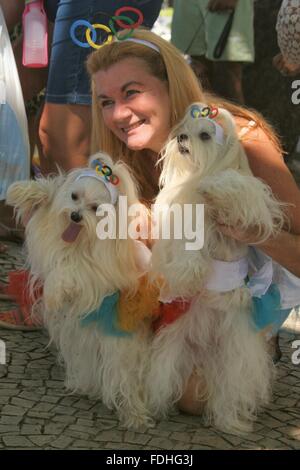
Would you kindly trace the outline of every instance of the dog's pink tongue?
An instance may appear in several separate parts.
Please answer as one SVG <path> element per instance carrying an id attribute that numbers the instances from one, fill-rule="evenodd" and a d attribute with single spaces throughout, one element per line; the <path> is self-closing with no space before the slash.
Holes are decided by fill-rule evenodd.
<path id="1" fill-rule="evenodd" d="M 67 228 L 63 233 L 62 235 L 62 239 L 66 242 L 70 243 L 75 241 L 82 227 L 82 226 L 77 223 L 73 222 L 71 222 Z"/>

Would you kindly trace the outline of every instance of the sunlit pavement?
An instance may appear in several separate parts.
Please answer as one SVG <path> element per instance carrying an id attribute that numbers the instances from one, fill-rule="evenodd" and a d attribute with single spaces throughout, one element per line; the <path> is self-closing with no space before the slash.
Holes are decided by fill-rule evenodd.
<path id="1" fill-rule="evenodd" d="M 159 422 L 153 429 L 142 429 L 137 432 L 129 431 L 120 426 L 115 414 L 109 410 L 99 401 L 92 401 L 83 396 L 66 394 L 63 383 L 64 369 L 58 365 L 54 348 L 47 349 L 48 338 L 46 332 L 24 332 L 0 329 L 0 339 L 6 343 L 6 365 L 0 365 L 0 449 L 139 449 L 159 450 L 164 449 L 267 449 L 300 449 L 300 365 L 292 365 L 291 355 L 296 351 L 292 347 L 293 340 L 300 339 L 300 319 L 291 315 L 280 334 L 280 345 L 283 352 L 283 356 L 277 368 L 278 376 L 275 386 L 273 401 L 265 411 L 259 415 L 253 432 L 242 437 L 223 433 L 202 425 L 201 418 L 177 413 L 172 415 L 169 419 Z M 8 255 L 0 255 L 0 281 L 5 281 L 7 271 L 22 266 L 22 256 L 20 246 L 11 243 Z M 6 301 L 0 301 L 0 310 L 8 309 L 10 304 Z"/>

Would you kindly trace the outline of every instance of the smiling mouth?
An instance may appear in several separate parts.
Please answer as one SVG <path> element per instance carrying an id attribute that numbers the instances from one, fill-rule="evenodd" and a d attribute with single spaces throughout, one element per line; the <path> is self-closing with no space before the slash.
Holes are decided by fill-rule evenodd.
<path id="1" fill-rule="evenodd" d="M 122 131 L 125 133 L 127 133 L 137 128 L 141 125 L 145 123 L 145 119 L 144 119 L 142 120 L 141 120 L 135 123 L 128 127 L 124 128 L 122 128 Z"/>

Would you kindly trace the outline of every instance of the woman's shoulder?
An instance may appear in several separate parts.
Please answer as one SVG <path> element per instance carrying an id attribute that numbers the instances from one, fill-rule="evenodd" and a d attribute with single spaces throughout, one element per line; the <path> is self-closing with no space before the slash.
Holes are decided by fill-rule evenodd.
<path id="1" fill-rule="evenodd" d="M 254 174 L 260 171 L 260 168 L 264 168 L 267 163 L 268 167 L 272 163 L 275 165 L 281 165 L 285 166 L 282 150 L 275 140 L 256 120 L 250 120 L 240 117 L 235 117 L 236 124 L 239 137 L 249 160 L 249 164 Z"/>
<path id="2" fill-rule="evenodd" d="M 259 124 L 249 126 L 249 121 L 242 118 L 236 118 L 238 133 L 244 128 L 248 126 L 248 131 L 241 137 L 241 141 L 248 159 L 249 165 L 254 175 L 267 183 L 270 187 L 277 198 L 281 201 L 291 204 L 289 212 L 291 220 L 291 229 L 294 229 L 296 233 L 300 233 L 300 191 L 291 173 L 284 160 L 282 152 L 266 131 Z"/>

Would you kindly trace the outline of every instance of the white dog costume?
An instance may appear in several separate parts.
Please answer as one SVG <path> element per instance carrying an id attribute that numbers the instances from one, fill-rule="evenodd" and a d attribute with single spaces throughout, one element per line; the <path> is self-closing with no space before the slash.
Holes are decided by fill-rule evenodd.
<path id="1" fill-rule="evenodd" d="M 91 158 L 92 168 L 72 170 L 69 174 L 47 179 L 15 183 L 9 188 L 7 202 L 16 207 L 18 218 L 30 218 L 26 226 L 26 243 L 28 254 L 28 262 L 32 278 L 32 285 L 42 282 L 43 290 L 41 310 L 52 341 L 56 344 L 66 369 L 66 386 L 73 391 L 102 399 L 105 405 L 118 411 L 121 420 L 127 427 L 150 423 L 143 400 L 143 387 L 148 359 L 148 345 L 150 329 L 146 318 L 153 306 L 145 306 L 141 321 L 129 320 L 136 325 L 133 332 L 119 325 L 116 310 L 123 292 L 128 294 L 128 298 L 123 299 L 123 306 L 133 301 L 139 289 L 150 259 L 148 248 L 132 238 L 120 239 L 99 239 L 96 234 L 96 227 L 99 220 L 96 216 L 97 208 L 104 204 L 112 204 L 116 210 L 116 225 L 118 219 L 119 195 L 127 195 L 129 206 L 138 202 L 135 184 L 126 166 L 121 162 L 114 164 L 106 154 L 97 154 Z M 144 308 L 143 300 L 139 308 Z"/>
<path id="2" fill-rule="evenodd" d="M 151 369 L 146 382 L 152 411 L 156 415 L 166 414 L 171 406 L 182 397 L 190 375 L 195 374 L 199 378 L 198 401 L 203 404 L 205 418 L 223 430 L 237 433 L 248 431 L 259 408 L 268 402 L 270 396 L 273 368 L 263 336 L 257 333 L 252 318 L 252 303 L 251 292 L 245 281 L 248 271 L 248 246 L 223 235 L 218 228 L 218 222 L 246 230 L 255 227 L 261 241 L 277 233 L 282 226 L 284 218 L 280 203 L 274 198 L 269 187 L 251 174 L 246 155 L 238 139 L 233 118 L 225 109 L 211 109 L 199 102 L 189 107 L 183 120 L 173 130 L 162 157 L 161 191 L 156 202 L 157 207 L 176 204 L 205 204 L 204 247 L 197 251 L 186 251 L 186 239 L 158 240 L 154 246 L 152 259 L 154 275 L 162 275 L 166 281 L 160 297 L 163 302 L 184 303 L 188 305 L 187 311 L 172 322 L 162 320 L 152 345 Z"/>

